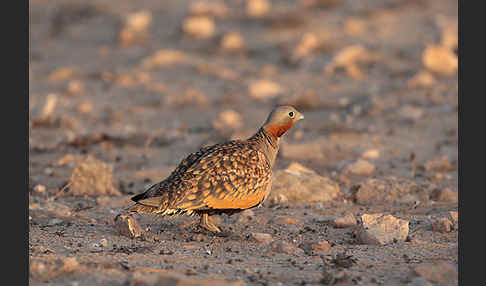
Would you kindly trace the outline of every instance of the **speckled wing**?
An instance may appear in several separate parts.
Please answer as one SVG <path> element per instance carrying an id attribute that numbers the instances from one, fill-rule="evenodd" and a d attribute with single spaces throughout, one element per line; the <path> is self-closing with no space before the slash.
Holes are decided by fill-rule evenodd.
<path id="1" fill-rule="evenodd" d="M 183 209 L 190 211 L 200 211 L 216 209 L 246 209 L 259 205 L 266 197 L 270 189 L 271 179 L 271 168 L 263 153 L 244 142 L 232 142 L 232 143 L 220 146 L 210 151 L 190 167 L 182 178 L 187 180 L 187 188 L 184 189 L 184 195 L 172 204 L 172 208 Z"/>
<path id="2" fill-rule="evenodd" d="M 160 212 L 167 208 L 170 202 L 179 192 L 175 191 L 173 187 L 177 187 L 177 183 L 189 167 L 193 164 L 212 148 L 217 146 L 211 146 L 207 147 L 203 147 L 198 151 L 190 154 L 180 162 L 178 166 L 171 173 L 166 179 L 149 187 L 145 192 L 130 198 L 138 204 L 131 208 L 132 211 L 146 213 Z"/>

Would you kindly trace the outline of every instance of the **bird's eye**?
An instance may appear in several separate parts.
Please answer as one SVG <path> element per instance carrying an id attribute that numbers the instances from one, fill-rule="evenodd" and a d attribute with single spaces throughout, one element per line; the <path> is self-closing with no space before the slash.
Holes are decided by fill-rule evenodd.
<path id="1" fill-rule="evenodd" d="M 294 116 L 294 112 L 289 112 L 290 119 L 291 118 L 295 117 Z"/>

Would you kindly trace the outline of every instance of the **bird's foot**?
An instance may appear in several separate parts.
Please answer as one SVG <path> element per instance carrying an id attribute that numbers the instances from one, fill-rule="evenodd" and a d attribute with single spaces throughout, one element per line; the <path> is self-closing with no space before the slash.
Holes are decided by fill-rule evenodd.
<path id="1" fill-rule="evenodd" d="M 210 221 L 209 216 L 207 213 L 201 215 L 201 218 L 199 226 L 204 229 L 207 230 L 212 233 L 216 234 L 221 232 L 220 228 L 218 227 Z"/>
<path id="2" fill-rule="evenodd" d="M 233 235 L 234 234 L 233 232 L 220 227 L 216 227 L 214 224 L 215 229 L 210 229 L 205 226 L 199 225 L 203 232 L 208 235 L 219 237 L 229 237 Z"/>
<path id="3" fill-rule="evenodd" d="M 198 224 L 204 229 L 209 231 L 213 233 L 219 233 L 221 232 L 220 228 L 219 228 L 215 225 L 208 221 L 206 223 L 202 223 Z"/>

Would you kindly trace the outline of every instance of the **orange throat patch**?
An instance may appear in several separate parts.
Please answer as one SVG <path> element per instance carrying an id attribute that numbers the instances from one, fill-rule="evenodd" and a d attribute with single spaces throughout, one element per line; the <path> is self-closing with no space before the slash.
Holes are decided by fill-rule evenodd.
<path id="1" fill-rule="evenodd" d="M 293 126 L 293 122 L 291 121 L 288 122 L 283 124 L 278 124 L 266 125 L 264 128 L 267 132 L 276 138 L 278 138 L 281 136 Z"/>

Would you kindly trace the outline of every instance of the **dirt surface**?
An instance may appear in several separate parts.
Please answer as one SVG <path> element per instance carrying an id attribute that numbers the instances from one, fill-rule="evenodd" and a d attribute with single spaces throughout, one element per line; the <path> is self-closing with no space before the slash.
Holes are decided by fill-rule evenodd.
<path id="1" fill-rule="evenodd" d="M 457 1 L 432 0 L 422 1 L 387 0 L 371 1 L 337 0 L 267 1 L 182 1 L 30 0 L 29 117 L 29 260 L 31 285 L 165 285 L 178 283 L 226 281 L 235 285 L 457 285 L 458 229 L 449 211 L 457 211 L 458 169 Z M 265 120 L 269 111 L 277 104 L 292 104 L 306 117 L 284 136 L 274 170 L 282 177 L 291 163 L 300 163 L 316 180 L 285 179 L 293 188 L 279 184 L 274 196 L 263 207 L 232 216 L 220 215 L 218 223 L 225 231 L 225 236 L 210 235 L 191 224 L 196 218 L 175 218 L 135 215 L 144 232 L 141 238 L 131 238 L 118 233 L 113 219 L 131 204 L 129 198 L 166 177 L 184 156 L 204 145 L 251 136 Z M 408 238 L 381 245 L 362 244 L 358 236 L 362 214 L 389 214 L 409 222 Z M 98 161 L 92 179 L 78 181 L 75 193 L 72 188 L 73 172 L 88 155 Z M 358 224 L 340 228 L 332 221 L 352 213 Z M 316 182 L 332 183 L 334 195 L 307 195 L 321 190 Z M 299 197 L 299 184 L 307 190 Z"/>

